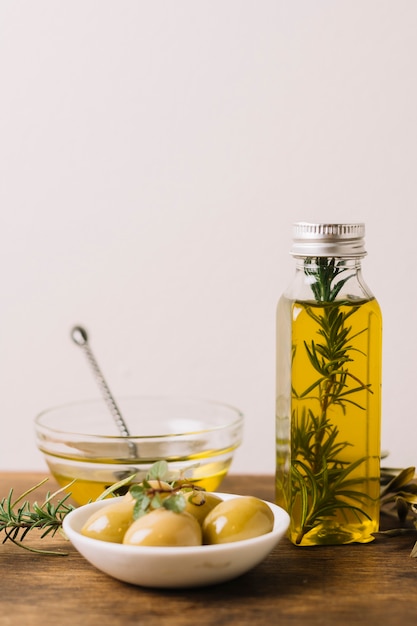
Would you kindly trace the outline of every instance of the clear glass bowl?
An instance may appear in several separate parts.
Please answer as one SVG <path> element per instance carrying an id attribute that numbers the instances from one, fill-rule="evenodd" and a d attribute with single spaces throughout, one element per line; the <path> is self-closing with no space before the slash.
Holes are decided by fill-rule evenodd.
<path id="1" fill-rule="evenodd" d="M 77 480 L 69 489 L 75 501 L 82 504 L 95 499 L 108 487 L 130 475 L 136 474 L 135 481 L 139 482 L 144 479 L 151 465 L 160 460 L 167 461 L 170 471 L 182 472 L 187 479 L 209 491 L 215 491 L 226 474 L 231 464 L 234 452 L 241 443 L 243 430 L 243 414 L 234 407 L 201 399 L 139 396 L 118 399 L 117 403 L 131 436 L 126 437 L 120 434 L 104 400 L 94 400 L 55 407 L 42 412 L 35 419 L 36 442 L 45 459 L 51 473 L 62 487 L 66 487 L 72 480 Z"/>

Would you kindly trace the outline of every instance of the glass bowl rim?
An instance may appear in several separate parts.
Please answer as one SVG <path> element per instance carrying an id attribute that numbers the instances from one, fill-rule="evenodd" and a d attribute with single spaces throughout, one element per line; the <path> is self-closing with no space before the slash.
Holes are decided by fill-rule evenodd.
<path id="1" fill-rule="evenodd" d="M 117 402 L 140 400 L 141 399 L 154 401 L 195 403 L 197 405 L 214 407 L 227 410 L 235 418 L 224 424 L 191 430 L 185 430 L 163 434 L 158 434 L 136 435 L 132 433 L 128 436 L 120 434 L 99 434 L 86 431 L 81 433 L 79 429 L 64 429 L 45 424 L 41 420 L 56 411 L 91 405 L 102 406 L 104 410 L 109 411 L 103 398 L 97 397 L 81 400 L 66 402 L 48 407 L 34 417 L 35 428 L 43 432 L 57 435 L 80 436 L 92 438 L 99 440 L 111 440 L 115 441 L 169 439 L 196 436 L 208 433 L 221 431 L 243 426 L 244 418 L 244 413 L 234 405 L 222 402 L 200 397 L 173 395 L 126 395 L 115 398 Z M 109 424 L 113 419 L 109 412 Z"/>

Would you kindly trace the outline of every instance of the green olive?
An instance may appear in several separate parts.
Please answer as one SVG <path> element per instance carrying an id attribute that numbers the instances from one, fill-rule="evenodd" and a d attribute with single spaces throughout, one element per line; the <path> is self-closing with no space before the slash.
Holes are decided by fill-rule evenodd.
<path id="1" fill-rule="evenodd" d="M 223 500 L 220 497 L 216 495 L 197 490 L 189 491 L 183 493 L 186 503 L 185 511 L 193 515 L 197 520 L 201 524 L 209 512 Z"/>
<path id="2" fill-rule="evenodd" d="M 202 544 L 202 532 L 201 527 L 195 518 L 190 514 L 185 512 L 179 513 L 161 507 L 150 512 L 137 519 L 128 529 L 125 534 L 123 544 L 143 546 L 196 546 Z"/>
<path id="3" fill-rule="evenodd" d="M 86 536 L 104 541 L 118 543 L 122 543 L 126 531 L 133 521 L 133 509 L 135 504 L 135 500 L 126 494 L 122 501 L 117 503 L 109 504 L 105 507 L 101 508 L 90 516 L 82 528 L 80 533 Z"/>
<path id="4" fill-rule="evenodd" d="M 203 523 L 203 542 L 206 544 L 214 544 L 234 542 L 266 534 L 272 530 L 274 523 L 274 516 L 272 510 L 266 503 L 259 499 L 254 497 L 249 496 L 245 497 L 234 498 L 224 501 L 219 504 L 208 514 Z"/>

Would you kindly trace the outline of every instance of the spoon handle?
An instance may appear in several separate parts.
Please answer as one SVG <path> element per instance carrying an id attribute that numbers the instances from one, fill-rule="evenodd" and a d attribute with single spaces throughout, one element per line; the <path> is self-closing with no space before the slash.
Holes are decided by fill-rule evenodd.
<path id="1" fill-rule="evenodd" d="M 129 431 L 115 400 L 103 375 L 91 349 L 88 340 L 88 335 L 85 329 L 80 326 L 75 326 L 71 332 L 71 336 L 74 342 L 83 349 L 86 356 L 101 390 L 104 399 L 119 430 L 120 434 L 127 437 L 130 436 Z"/>

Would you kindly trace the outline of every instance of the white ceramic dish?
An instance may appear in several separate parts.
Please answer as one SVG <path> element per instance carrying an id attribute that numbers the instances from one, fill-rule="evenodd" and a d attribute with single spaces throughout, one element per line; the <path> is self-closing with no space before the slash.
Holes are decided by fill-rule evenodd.
<path id="1" fill-rule="evenodd" d="M 274 504 L 266 502 L 273 512 L 275 520 L 273 530 L 267 534 L 254 538 L 225 544 L 190 547 L 164 547 L 132 546 L 101 541 L 83 536 L 80 531 L 84 523 L 94 511 L 109 504 L 108 499 L 79 507 L 65 517 L 63 523 L 64 532 L 73 545 L 83 557 L 99 570 L 119 580 L 139 586 L 159 588 L 180 588 L 204 586 L 220 583 L 235 578 L 248 571 L 263 561 L 285 534 L 289 524 L 288 514 L 281 508 Z M 217 494 L 224 500 L 239 496 L 228 494 Z"/>

